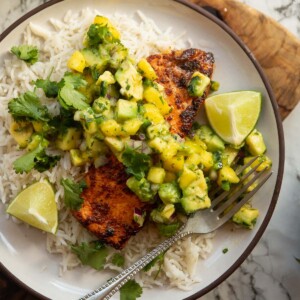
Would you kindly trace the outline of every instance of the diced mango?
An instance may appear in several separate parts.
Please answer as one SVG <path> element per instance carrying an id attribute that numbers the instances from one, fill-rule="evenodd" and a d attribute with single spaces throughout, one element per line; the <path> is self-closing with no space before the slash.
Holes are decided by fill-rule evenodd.
<path id="1" fill-rule="evenodd" d="M 86 163 L 90 161 L 89 153 L 87 152 L 83 152 L 77 149 L 71 149 L 70 152 L 71 161 L 74 166 L 82 166 L 86 164 Z"/>
<path id="2" fill-rule="evenodd" d="M 161 153 L 163 152 L 167 145 L 167 144 L 164 140 L 159 137 L 155 137 L 154 139 L 149 141 L 148 144 L 148 146 L 156 151 L 156 152 Z"/>
<path id="3" fill-rule="evenodd" d="M 115 121 L 116 120 L 111 119 L 109 120 L 104 121 L 100 124 L 100 128 L 104 135 L 108 137 L 115 137 L 120 135 L 122 130 L 121 127 L 122 126 Z"/>
<path id="4" fill-rule="evenodd" d="M 165 123 L 161 124 L 154 124 L 147 127 L 147 134 L 149 138 L 150 139 L 154 139 L 156 137 L 167 136 L 165 135 L 169 134 L 169 125 Z"/>
<path id="5" fill-rule="evenodd" d="M 182 170 L 183 170 L 184 164 L 184 156 L 182 155 L 177 155 L 172 157 L 171 157 L 164 161 L 163 162 L 163 166 L 167 171 L 174 172 L 178 172 Z"/>
<path id="6" fill-rule="evenodd" d="M 56 141 L 56 146 L 60 149 L 64 151 L 70 150 L 78 147 L 81 140 L 81 136 L 82 132 L 78 128 L 74 128 L 70 127 L 71 128 L 67 128 L 64 132 L 59 134 Z"/>
<path id="7" fill-rule="evenodd" d="M 165 205 L 161 212 L 161 216 L 165 219 L 169 220 L 174 213 L 175 212 L 175 208 L 174 204 L 170 204 L 170 203 Z"/>
<path id="8" fill-rule="evenodd" d="M 173 157 L 177 154 L 179 149 L 180 149 L 180 144 L 175 142 L 176 141 L 168 141 L 165 148 L 164 149 L 161 155 L 161 159 L 164 161 L 169 159 Z"/>
<path id="9" fill-rule="evenodd" d="M 162 115 L 166 115 L 167 114 L 171 111 L 171 107 L 168 104 L 164 98 L 162 93 L 153 87 L 151 86 L 144 88 L 143 98 L 149 103 L 151 103 L 155 105 L 160 111 Z"/>
<path id="10" fill-rule="evenodd" d="M 270 158 L 265 155 L 263 155 L 261 156 L 251 164 L 252 169 L 253 168 L 259 164 L 261 162 L 262 162 L 260 166 L 256 169 L 258 172 L 263 171 L 265 169 L 270 169 L 272 165 L 272 162 Z M 245 165 L 251 160 L 255 157 L 245 157 L 244 159 L 244 163 Z"/>
<path id="11" fill-rule="evenodd" d="M 160 111 L 154 104 L 150 103 L 147 103 L 143 105 L 143 109 L 144 113 L 143 112 L 144 117 L 150 121 L 154 124 L 162 123 L 164 122 L 164 118 L 160 112 Z"/>
<path id="12" fill-rule="evenodd" d="M 165 179 L 166 172 L 163 168 L 159 167 L 151 167 L 148 172 L 147 179 L 148 180 L 151 182 L 156 184 L 160 184 L 164 182 L 164 177 Z"/>
<path id="13" fill-rule="evenodd" d="M 154 80 L 158 77 L 157 76 L 154 70 L 151 65 L 147 60 L 143 58 L 139 61 L 138 65 L 137 65 L 141 72 L 144 77 L 150 79 L 150 80 Z"/>
<path id="14" fill-rule="evenodd" d="M 240 179 L 239 178 L 236 174 L 234 170 L 230 167 L 228 166 L 224 166 L 219 170 L 217 182 L 219 186 L 222 186 L 222 182 L 226 181 L 230 183 L 238 183 Z"/>
<path id="15" fill-rule="evenodd" d="M 114 39 L 115 39 L 119 40 L 121 36 L 119 32 L 112 24 L 109 19 L 103 16 L 101 16 L 97 15 L 94 19 L 94 24 L 99 24 L 101 26 L 107 26 Z"/>
<path id="16" fill-rule="evenodd" d="M 178 182 L 181 189 L 185 189 L 188 186 L 194 181 L 198 178 L 197 174 L 188 168 L 186 167 L 185 166 L 180 176 L 179 177 Z"/>
<path id="17" fill-rule="evenodd" d="M 125 144 L 123 140 L 119 138 L 113 137 L 106 137 L 104 140 L 108 147 L 114 152 L 120 152 L 124 150 Z"/>
<path id="18" fill-rule="evenodd" d="M 82 73 L 85 67 L 85 59 L 81 52 L 77 50 L 72 54 L 72 55 L 68 61 L 67 66 L 72 70 Z"/>
<path id="19" fill-rule="evenodd" d="M 125 121 L 122 127 L 122 131 L 123 131 L 128 135 L 135 135 L 138 131 L 140 128 L 142 124 L 142 121 L 136 118 L 135 118 L 133 119 L 132 119 Z"/>
<path id="20" fill-rule="evenodd" d="M 197 166 L 199 165 L 201 161 L 201 157 L 200 154 L 196 153 L 193 153 L 191 154 L 186 158 L 185 163 L 190 166 L 195 165 L 193 166 Z"/>
<path id="21" fill-rule="evenodd" d="M 10 133 L 14 139 L 18 144 L 21 148 L 23 148 L 27 146 L 33 133 L 33 127 L 31 123 L 32 122 L 22 121 L 18 121 L 12 120 L 12 122 L 10 126 Z"/>

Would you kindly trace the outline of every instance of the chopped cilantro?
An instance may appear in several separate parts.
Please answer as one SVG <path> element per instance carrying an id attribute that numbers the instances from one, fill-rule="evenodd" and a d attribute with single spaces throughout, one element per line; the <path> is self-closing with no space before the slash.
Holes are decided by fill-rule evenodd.
<path id="1" fill-rule="evenodd" d="M 221 251 L 225 254 L 228 252 L 228 248 L 225 248 Z"/>
<path id="2" fill-rule="evenodd" d="M 83 79 L 81 75 L 79 74 L 74 73 L 66 72 L 60 84 L 62 86 L 66 84 L 68 84 L 72 85 L 75 89 L 86 86 L 87 84 L 87 82 Z"/>
<path id="3" fill-rule="evenodd" d="M 145 175 L 145 173 L 149 170 L 150 166 L 151 159 L 150 156 L 143 153 L 140 153 L 133 149 L 129 147 L 127 147 L 124 151 L 122 155 L 122 161 L 123 163 L 126 167 L 126 173 L 133 175 L 137 180 L 141 180 Z"/>
<path id="4" fill-rule="evenodd" d="M 164 236 L 169 237 L 173 236 L 179 228 L 181 224 L 177 222 L 176 223 L 172 223 L 168 224 L 158 223 L 156 224 L 158 228 L 160 234 Z"/>
<path id="5" fill-rule="evenodd" d="M 105 42 L 109 42 L 113 40 L 113 37 L 107 26 L 102 26 L 98 24 L 92 24 L 89 28 L 87 34 L 86 43 L 90 46 L 97 46 L 102 43 Z"/>
<path id="6" fill-rule="evenodd" d="M 36 46 L 25 45 L 21 45 L 19 46 L 15 46 L 11 48 L 11 52 L 15 55 L 20 59 L 30 64 L 33 64 L 38 61 L 39 53 L 39 51 Z"/>
<path id="7" fill-rule="evenodd" d="M 135 300 L 140 297 L 141 297 L 142 293 L 142 289 L 140 285 L 134 280 L 129 280 L 128 282 L 123 285 L 120 289 L 120 300 Z"/>
<path id="8" fill-rule="evenodd" d="M 89 107 L 86 96 L 76 89 L 82 87 L 86 86 L 87 82 L 78 74 L 66 73 L 63 78 L 59 84 L 58 99 L 62 107 L 67 110 L 72 109 L 78 110 L 82 110 L 87 108 Z"/>
<path id="9" fill-rule="evenodd" d="M 27 173 L 33 169 L 35 169 L 41 172 L 45 171 L 52 168 L 57 162 L 60 158 L 60 156 L 50 156 L 46 154 L 44 146 L 43 146 L 41 142 L 35 149 L 30 152 L 27 153 L 16 160 L 14 161 L 13 166 L 16 173 L 23 173 L 23 172 Z"/>
<path id="10" fill-rule="evenodd" d="M 76 245 L 72 245 L 71 247 L 72 251 L 76 254 L 82 263 L 83 265 L 87 265 L 97 270 L 99 270 L 103 269 L 105 262 L 106 264 L 106 259 L 109 252 L 107 248 L 101 243 L 97 241 L 89 243 L 84 242 L 77 246 Z"/>
<path id="11" fill-rule="evenodd" d="M 37 87 L 43 89 L 44 93 L 45 93 L 46 97 L 50 98 L 54 98 L 57 97 L 58 93 L 59 86 L 57 82 L 53 81 L 50 81 L 48 77 L 47 79 L 39 79 L 34 82 L 34 83 L 36 86 Z"/>
<path id="12" fill-rule="evenodd" d="M 47 122 L 51 119 L 48 111 L 47 107 L 42 105 L 39 99 L 35 93 L 29 91 L 21 95 L 20 97 L 12 99 L 8 104 L 8 107 L 9 111 L 14 118 L 18 118 L 22 117 L 27 118 L 30 120 L 33 120 Z"/>
<path id="13" fill-rule="evenodd" d="M 123 267 L 125 262 L 125 260 L 124 256 L 120 255 L 122 254 L 116 253 L 115 253 L 112 258 L 112 263 L 117 266 L 119 267 Z"/>
<path id="14" fill-rule="evenodd" d="M 78 183 L 76 183 L 70 179 L 68 178 L 66 179 L 62 179 L 61 182 L 64 188 L 64 202 L 66 206 L 74 210 L 78 210 L 82 204 L 83 200 L 80 196 L 83 190 L 87 185 L 86 184 L 83 180 Z"/>
<path id="15" fill-rule="evenodd" d="M 160 254 L 144 267 L 143 270 L 146 272 L 150 270 L 156 263 L 159 263 L 161 267 L 162 262 L 163 263 L 165 252 L 164 252 Z"/>
<path id="16" fill-rule="evenodd" d="M 76 90 L 74 88 L 71 84 L 65 84 L 59 91 L 59 101 L 62 107 L 67 110 L 71 108 L 77 110 L 82 110 L 88 108 L 89 106 L 86 102 L 86 98 L 83 94 Z"/>

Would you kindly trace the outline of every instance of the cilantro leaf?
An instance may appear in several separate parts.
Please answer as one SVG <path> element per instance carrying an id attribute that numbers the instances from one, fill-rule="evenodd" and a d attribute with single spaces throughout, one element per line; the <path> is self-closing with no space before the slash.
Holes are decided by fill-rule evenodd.
<path id="1" fill-rule="evenodd" d="M 60 83 L 61 86 L 70 84 L 71 85 L 76 89 L 80 87 L 83 87 L 87 85 L 87 81 L 84 80 L 80 74 L 70 73 L 72 72 L 66 72 L 61 82 Z"/>
<path id="2" fill-rule="evenodd" d="M 120 300 L 135 300 L 140 297 L 141 297 L 142 293 L 142 287 L 134 280 L 129 280 L 128 282 L 123 285 L 120 289 Z"/>
<path id="3" fill-rule="evenodd" d="M 76 183 L 70 179 L 66 178 L 68 179 L 62 179 L 61 182 L 64 188 L 64 201 L 66 206 L 74 210 L 78 210 L 82 204 L 83 200 L 80 196 L 83 190 L 87 185 L 84 181 L 80 181 L 79 183 Z"/>
<path id="4" fill-rule="evenodd" d="M 71 84 L 67 83 L 59 90 L 58 96 L 59 94 L 59 101 L 61 105 L 64 109 L 68 109 L 72 108 L 76 110 L 81 110 L 85 109 L 89 107 L 88 103 L 86 101 L 86 96 L 81 93 L 74 88 Z"/>
<path id="5" fill-rule="evenodd" d="M 101 243 L 97 241 L 95 242 L 88 243 L 82 242 L 79 246 L 73 245 L 71 247 L 72 251 L 76 254 L 82 263 L 84 265 L 88 265 L 97 270 L 99 270 L 103 269 L 104 265 L 105 265 L 107 256 L 109 252 L 107 248 L 104 247 L 102 243 Z"/>
<path id="6" fill-rule="evenodd" d="M 160 254 L 144 267 L 143 270 L 146 272 L 150 270 L 156 263 L 159 263 L 161 265 L 163 263 L 165 252 L 164 252 Z"/>
<path id="7" fill-rule="evenodd" d="M 125 262 L 125 260 L 124 256 L 120 255 L 122 254 L 116 253 L 115 253 L 112 258 L 112 263 L 117 266 L 119 267 L 123 267 Z"/>
<path id="8" fill-rule="evenodd" d="M 33 169 L 35 169 L 40 172 L 46 171 L 54 166 L 60 158 L 60 156 L 50 156 L 46 154 L 45 149 L 42 143 L 40 143 L 35 149 L 25 154 L 13 162 L 13 167 L 16 173 L 23 173 L 23 172 L 27 173 Z"/>
<path id="9" fill-rule="evenodd" d="M 51 119 L 47 107 L 42 105 L 39 99 L 35 93 L 29 91 L 23 94 L 18 98 L 15 98 L 11 100 L 8 104 L 8 108 L 10 113 L 11 113 L 14 118 L 23 117 L 28 118 L 31 120 L 35 120 L 40 121 L 47 122 Z"/>
<path id="10" fill-rule="evenodd" d="M 110 42 L 114 39 L 111 33 L 108 28 L 108 26 L 102 26 L 99 24 L 92 24 L 89 28 L 87 33 L 86 42 L 89 46 L 97 46 L 102 43 L 105 42 Z"/>
<path id="11" fill-rule="evenodd" d="M 15 46 L 11 48 L 11 52 L 17 56 L 20 59 L 30 64 L 33 64 L 38 61 L 39 55 L 39 51 L 36 46 L 25 45 L 21 45 L 19 46 Z"/>
<path id="12" fill-rule="evenodd" d="M 126 173 L 129 174 L 133 175 L 137 180 L 141 180 L 145 175 L 145 173 L 149 170 L 151 161 L 150 156 L 143 153 L 140 153 L 133 149 L 129 147 L 127 147 L 124 151 L 122 155 L 122 161 L 123 163 L 126 167 Z"/>
<path id="13" fill-rule="evenodd" d="M 171 237 L 172 236 L 176 233 L 179 228 L 181 224 L 178 222 L 173 223 L 168 224 L 158 223 L 156 224 L 158 228 L 160 235 L 167 237 Z"/>
<path id="14" fill-rule="evenodd" d="M 53 81 L 51 81 L 47 78 L 48 79 L 37 79 L 34 83 L 37 88 L 39 88 L 43 89 L 44 92 L 47 98 L 53 98 L 57 97 L 58 93 L 59 86 L 57 82 Z"/>

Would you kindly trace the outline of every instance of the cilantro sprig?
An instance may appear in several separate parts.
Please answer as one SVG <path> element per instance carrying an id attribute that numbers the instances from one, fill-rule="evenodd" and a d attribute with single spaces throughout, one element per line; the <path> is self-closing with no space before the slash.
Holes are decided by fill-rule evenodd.
<path id="1" fill-rule="evenodd" d="M 69 110 L 81 110 L 85 109 L 89 107 L 86 96 L 77 90 L 78 89 L 82 87 L 86 86 L 87 82 L 78 74 L 68 73 L 66 73 L 63 78 L 59 84 L 58 97 L 59 102 L 64 109 Z"/>
<path id="2" fill-rule="evenodd" d="M 36 46 L 26 45 L 22 45 L 18 46 L 15 46 L 11 48 L 11 53 L 12 53 L 18 57 L 20 59 L 30 64 L 33 64 L 38 61 L 39 57 L 39 51 Z"/>
<path id="3" fill-rule="evenodd" d="M 86 243 L 84 242 L 79 245 L 72 245 L 71 248 L 73 252 L 77 255 L 83 265 L 87 265 L 97 270 L 101 270 L 104 266 L 109 252 L 107 248 L 100 242 L 98 241 L 94 241 L 96 242 Z"/>
<path id="4" fill-rule="evenodd" d="M 33 169 L 35 169 L 40 172 L 43 172 L 51 168 L 56 165 L 57 162 L 60 158 L 60 156 L 51 156 L 46 154 L 45 147 L 41 142 L 35 149 L 25 154 L 14 161 L 13 166 L 14 169 L 16 173 L 27 173 L 31 171 Z"/>
<path id="5" fill-rule="evenodd" d="M 120 289 L 120 300 L 135 300 L 140 297 L 141 297 L 143 290 L 142 292 L 142 287 L 134 280 L 128 280 Z"/>
<path id="6" fill-rule="evenodd" d="M 42 105 L 37 95 L 33 92 L 28 91 L 17 98 L 12 99 L 8 104 L 8 108 L 11 115 L 15 118 L 26 118 L 30 120 L 34 120 L 39 121 L 46 122 L 50 121 L 51 117 L 47 108 L 47 107 Z"/>
<path id="7" fill-rule="evenodd" d="M 83 189 L 87 187 L 86 183 L 83 180 L 78 183 L 77 183 L 72 180 L 68 178 L 61 180 L 61 183 L 64 188 L 64 201 L 65 205 L 71 209 L 75 210 L 79 209 L 83 201 L 83 200 L 80 196 L 83 190 Z"/>
<path id="8" fill-rule="evenodd" d="M 126 167 L 126 173 L 129 174 L 133 175 L 137 180 L 141 180 L 145 175 L 149 169 L 150 168 L 151 160 L 150 156 L 143 153 L 141 153 L 133 149 L 134 148 L 127 147 L 124 151 L 122 155 L 122 161 L 123 163 Z"/>

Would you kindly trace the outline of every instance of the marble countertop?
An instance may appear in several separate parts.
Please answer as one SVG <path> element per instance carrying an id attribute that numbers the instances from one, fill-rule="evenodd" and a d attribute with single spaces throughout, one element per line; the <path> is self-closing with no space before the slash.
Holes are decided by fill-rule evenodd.
<path id="1" fill-rule="evenodd" d="M 300 141 L 299 137 L 300 127 L 300 105 L 298 104 L 291 114 L 287 117 L 283 123 L 285 137 L 286 151 L 284 176 L 281 191 L 274 214 L 262 238 L 245 262 L 225 281 L 212 291 L 201 298 L 205 300 L 219 299 L 226 300 L 239 300 L 262 299 L 271 300 L 300 299 L 300 263 L 295 259 L 300 257 L 300 220 L 299 216 L 300 208 Z M 300 37 L 300 0 L 242 0 L 247 4 L 263 12 L 283 25 L 295 35 Z M 0 21 L 0 32 L 4 31 L 13 22 L 30 10 L 47 1 L 48 0 L 1 0 Z M 17 299 L 37 299 L 24 292 L 20 291 Z M 3 279 L 0 276 L 0 286 Z"/>

